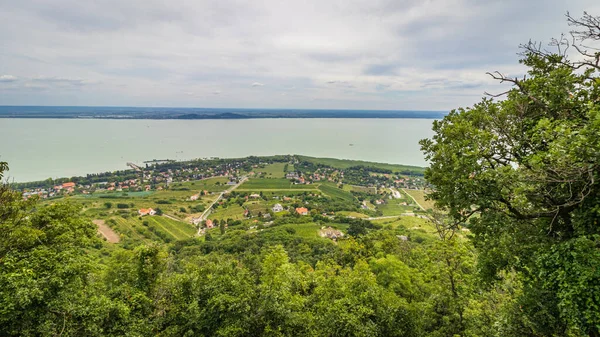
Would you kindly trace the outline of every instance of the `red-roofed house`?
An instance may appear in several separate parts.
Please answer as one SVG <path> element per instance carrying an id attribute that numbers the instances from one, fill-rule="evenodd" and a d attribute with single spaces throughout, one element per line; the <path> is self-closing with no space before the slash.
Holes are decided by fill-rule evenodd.
<path id="1" fill-rule="evenodd" d="M 301 215 L 308 215 L 308 209 L 303 207 L 299 207 L 301 208 L 296 208 L 296 213 L 297 213 Z"/>
<path id="2" fill-rule="evenodd" d="M 154 215 L 157 213 L 151 208 L 147 209 L 139 209 L 138 212 L 140 216 L 150 215 Z"/>
<path id="3" fill-rule="evenodd" d="M 205 223 L 207 229 L 208 227 L 209 229 L 214 227 L 214 225 L 212 221 L 213 220 L 207 219 Z"/>
<path id="4" fill-rule="evenodd" d="M 67 182 L 62 184 L 62 188 L 73 188 L 75 187 L 75 183 L 73 182 Z"/>

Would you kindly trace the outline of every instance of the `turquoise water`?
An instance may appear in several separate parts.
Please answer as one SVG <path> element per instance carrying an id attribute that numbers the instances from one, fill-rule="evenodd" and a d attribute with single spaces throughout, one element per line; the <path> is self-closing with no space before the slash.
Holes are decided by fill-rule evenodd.
<path id="1" fill-rule="evenodd" d="M 300 154 L 311 156 L 362 160 L 422 166 L 427 165 L 417 143 L 420 139 L 432 136 L 431 119 L 253 119 L 231 120 L 136 120 L 64 119 L 0 119 L 0 161 L 8 161 L 10 169 L 8 175 L 11 181 L 18 182 L 70 176 L 122 169 L 127 169 L 126 162 L 141 164 L 144 160 L 160 159 L 174 159 L 179 160 L 210 157 L 243 157 L 251 155 Z"/>

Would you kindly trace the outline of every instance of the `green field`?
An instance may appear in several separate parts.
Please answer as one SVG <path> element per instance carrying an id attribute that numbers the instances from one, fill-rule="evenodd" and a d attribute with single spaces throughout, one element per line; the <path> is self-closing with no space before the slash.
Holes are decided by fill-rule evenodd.
<path id="1" fill-rule="evenodd" d="M 254 172 L 258 173 L 262 172 L 266 173 L 267 178 L 268 177 L 275 178 L 284 178 L 285 176 L 285 172 L 283 171 L 286 164 L 287 163 L 275 163 L 267 165 L 263 168 L 258 168 L 254 169 Z M 288 171 L 290 168 L 288 164 L 288 166 Z"/>
<path id="2" fill-rule="evenodd" d="M 277 228 L 291 228 L 295 230 L 295 235 L 306 238 L 322 238 L 319 236 L 319 232 L 322 226 L 314 223 L 306 223 L 304 224 L 289 224 L 276 227 Z M 345 233 L 348 225 L 344 224 L 325 224 L 325 226 L 330 226 L 333 228 L 338 229 Z M 328 238 L 324 240 L 329 240 Z"/>
<path id="3" fill-rule="evenodd" d="M 318 187 L 312 184 L 308 185 L 294 184 L 286 179 L 272 179 L 252 178 L 254 179 L 249 179 L 240 186 L 236 191 L 252 191 L 257 192 L 261 190 L 287 190 L 291 189 L 296 190 L 314 190 Z"/>
<path id="4" fill-rule="evenodd" d="M 360 166 L 358 165 L 375 167 L 383 169 L 387 169 L 395 172 L 400 171 L 412 171 L 416 173 L 423 174 L 425 169 L 424 167 L 402 165 L 370 162 L 355 160 L 349 160 L 330 158 L 319 158 L 297 155 L 298 159 L 303 160 L 317 164 L 319 163 L 333 167 L 343 169 L 353 166 Z"/>
<path id="5" fill-rule="evenodd" d="M 381 210 L 384 216 L 400 215 L 400 214 L 408 212 L 412 212 L 416 206 L 404 206 L 399 204 L 401 199 L 394 199 L 390 200 L 386 200 L 387 203 L 382 205 L 376 205 L 377 209 Z"/>
<path id="6" fill-rule="evenodd" d="M 236 204 L 228 206 L 227 208 L 218 208 L 211 213 L 211 214 L 207 217 L 211 219 L 226 220 L 230 218 L 234 220 L 240 220 L 244 218 L 243 214 L 245 209 Z"/>
<path id="7" fill-rule="evenodd" d="M 332 184 L 324 184 L 326 183 L 322 184 L 317 188 L 320 190 L 325 194 L 331 197 L 332 198 L 338 198 L 347 201 L 353 201 L 355 200 L 354 196 L 350 193 L 344 190 L 339 188 Z"/>
<path id="8" fill-rule="evenodd" d="M 175 183 L 170 187 L 173 189 L 183 188 L 195 193 L 199 191 L 207 190 L 209 192 L 221 192 L 226 190 L 231 187 L 226 183 L 230 180 L 226 177 L 214 177 L 201 180 L 192 181 L 188 182 Z"/>
<path id="9" fill-rule="evenodd" d="M 377 194 L 377 188 L 375 187 L 358 186 L 352 185 L 346 185 L 348 184 L 344 185 L 343 189 L 347 191 L 351 191 L 364 193 L 373 194 Z"/>
<path id="10" fill-rule="evenodd" d="M 196 234 L 196 229 L 190 224 L 173 220 L 162 216 L 146 216 L 141 220 L 137 217 L 131 217 L 125 218 L 118 216 L 110 218 L 115 220 L 116 225 L 112 225 L 109 221 L 107 224 L 112 227 L 117 232 L 137 241 L 147 242 L 152 241 L 164 241 L 181 240 L 189 238 Z M 143 225 L 144 221 L 148 222 L 147 226 Z"/>

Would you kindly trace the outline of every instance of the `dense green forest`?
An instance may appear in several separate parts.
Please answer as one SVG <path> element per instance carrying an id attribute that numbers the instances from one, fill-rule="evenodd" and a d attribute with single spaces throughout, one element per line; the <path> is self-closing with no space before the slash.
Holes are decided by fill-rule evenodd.
<path id="1" fill-rule="evenodd" d="M 523 46 L 522 63 L 529 68 L 526 78 L 509 78 L 494 72 L 492 76 L 512 86 L 499 100 L 490 97 L 470 108 L 456 110 L 433 125 L 435 136 L 420 143 L 431 164 L 424 176 L 435 188 L 431 194 L 438 208 L 430 213 L 427 221 L 415 217 L 396 224 L 363 220 L 350 223 L 349 236 L 335 242 L 298 236 L 293 223 L 252 234 L 232 229 L 217 237 L 208 236 L 162 244 L 142 244 L 126 248 L 101 241 L 93 224 L 73 202 L 42 204 L 35 198 L 25 199 L 7 185 L 0 186 L 0 336 L 465 336 L 600 336 L 600 166 L 600 52 L 583 47 L 600 41 L 600 18 L 585 14 L 582 18 L 568 17 L 574 40 L 560 39 L 550 44 L 558 50 L 550 52 L 533 42 Z M 409 226 L 423 226 L 419 234 L 406 235 Z M 0 179 L 9 164 L 0 163 Z"/>

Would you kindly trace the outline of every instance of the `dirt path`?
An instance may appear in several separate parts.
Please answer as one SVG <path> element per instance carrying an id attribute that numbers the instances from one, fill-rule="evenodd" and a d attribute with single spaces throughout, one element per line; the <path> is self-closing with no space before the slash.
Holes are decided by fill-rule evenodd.
<path id="1" fill-rule="evenodd" d="M 419 207 L 423 210 L 425 210 L 425 209 L 422 205 L 418 203 L 416 199 L 409 193 L 405 190 L 407 189 L 402 189 Z"/>
<path id="2" fill-rule="evenodd" d="M 108 226 L 106 225 L 104 220 L 93 220 L 92 222 L 98 226 L 98 232 L 107 239 L 108 242 L 113 243 L 117 243 L 121 240 L 120 239 L 119 235 L 115 232 Z"/>

